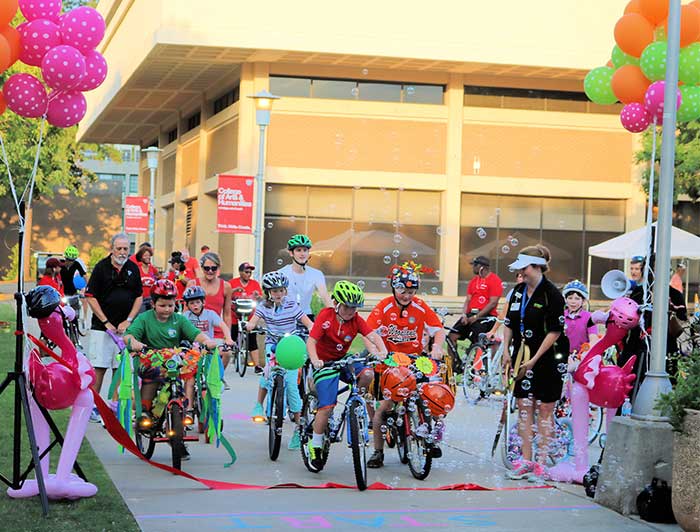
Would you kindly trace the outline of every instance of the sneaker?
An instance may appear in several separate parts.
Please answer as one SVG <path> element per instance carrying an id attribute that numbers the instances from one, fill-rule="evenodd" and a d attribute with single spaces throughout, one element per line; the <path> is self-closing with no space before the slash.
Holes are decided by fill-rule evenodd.
<path id="1" fill-rule="evenodd" d="M 89 421 L 93 423 L 101 423 L 102 419 L 97 408 L 98 407 L 93 407 L 92 411 L 90 415 Z"/>
<path id="2" fill-rule="evenodd" d="M 264 372 L 263 368 L 259 366 L 255 366 L 254 371 L 255 374 L 258 375 L 262 375 Z"/>
<path id="3" fill-rule="evenodd" d="M 507 478 L 514 480 L 521 480 L 528 479 L 533 472 L 535 464 L 532 462 L 524 460 L 518 464 L 514 464 L 515 468 L 514 470 L 510 471 L 506 474 Z"/>
<path id="4" fill-rule="evenodd" d="M 368 468 L 379 468 L 383 467 L 384 453 L 380 450 L 375 450 L 374 452 L 366 464 Z"/>
<path id="5" fill-rule="evenodd" d="M 436 459 L 442 457 L 442 452 L 441 448 L 437 445 L 433 445 L 430 449 L 429 452 L 429 456 Z"/>
<path id="6" fill-rule="evenodd" d="M 301 447 L 300 438 L 298 430 L 295 430 L 292 437 L 289 442 L 288 445 L 288 450 L 299 450 Z"/>
<path id="7" fill-rule="evenodd" d="M 263 420 L 266 418 L 263 408 L 262 404 L 258 403 L 257 402 L 251 413 L 251 416 L 255 422 L 256 417 L 258 421 Z"/>
<path id="8" fill-rule="evenodd" d="M 189 461 L 190 459 L 190 455 L 186 444 L 182 443 L 181 456 L 181 460 L 184 461 Z"/>
<path id="9" fill-rule="evenodd" d="M 310 469 L 314 472 L 319 472 L 323 469 L 324 465 L 322 461 L 322 455 L 323 451 L 322 448 L 312 447 L 310 441 L 307 448 L 308 452 L 309 464 Z"/>
<path id="10" fill-rule="evenodd" d="M 532 472 L 527 478 L 528 482 L 534 483 L 537 482 L 544 482 L 545 478 L 545 469 L 542 465 L 538 463 L 534 463 Z"/>
<path id="11" fill-rule="evenodd" d="M 230 386 L 226 381 L 226 380 L 222 378 L 222 382 L 224 385 L 224 390 L 230 390 Z"/>

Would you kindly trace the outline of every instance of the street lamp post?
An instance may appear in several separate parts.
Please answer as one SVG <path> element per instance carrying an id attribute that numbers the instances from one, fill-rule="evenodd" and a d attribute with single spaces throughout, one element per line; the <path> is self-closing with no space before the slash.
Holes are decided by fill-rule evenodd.
<path id="1" fill-rule="evenodd" d="M 280 98 L 263 89 L 254 95 L 249 97 L 255 100 L 256 110 L 256 122 L 260 130 L 258 164 L 258 167 L 255 179 L 256 193 L 256 213 L 255 230 L 254 234 L 255 238 L 255 251 L 254 258 L 256 269 L 256 277 L 260 278 L 263 269 L 262 265 L 263 261 L 262 250 L 263 228 L 263 194 L 265 163 L 265 137 L 266 129 L 270 122 L 271 109 L 273 101 Z"/>
<path id="2" fill-rule="evenodd" d="M 665 369 L 667 343 L 670 255 L 674 182 L 674 169 L 677 102 L 678 69 L 680 42 L 680 0 L 670 0 L 668 20 L 668 41 L 662 131 L 661 169 L 659 183 L 659 205 L 656 238 L 655 282 L 653 292 L 653 304 L 650 367 L 635 399 L 633 417 L 644 420 L 655 421 L 667 420 L 661 415 L 655 403 L 661 394 L 670 391 L 671 385 Z M 648 201 L 653 202 L 653 196 Z"/>
<path id="3" fill-rule="evenodd" d="M 154 243 L 155 213 L 155 177 L 159 162 L 159 154 L 162 150 L 161 150 L 153 145 L 141 151 L 146 154 L 147 162 L 147 166 L 150 170 L 149 217 L 149 242 L 153 247 Z"/>

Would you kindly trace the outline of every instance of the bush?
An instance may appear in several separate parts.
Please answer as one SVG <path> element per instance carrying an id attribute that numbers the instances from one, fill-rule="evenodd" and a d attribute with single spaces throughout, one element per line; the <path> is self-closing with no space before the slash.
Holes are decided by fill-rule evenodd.
<path id="1" fill-rule="evenodd" d="M 107 249 L 101 246 L 95 246 L 90 249 L 90 252 L 88 262 L 88 268 L 90 272 L 94 269 L 95 265 L 102 259 L 106 257 L 110 253 Z"/>
<path id="2" fill-rule="evenodd" d="M 314 292 L 312 296 L 312 300 L 310 305 L 311 311 L 316 317 L 325 306 L 324 301 L 320 298 L 318 294 Z"/>
<path id="3" fill-rule="evenodd" d="M 678 364 L 677 382 L 675 388 L 667 394 L 662 394 L 657 403 L 657 406 L 663 414 L 668 416 L 675 432 L 683 432 L 683 426 L 686 413 L 686 409 L 700 410 L 700 351 L 695 351 L 688 357 L 682 358 Z"/>

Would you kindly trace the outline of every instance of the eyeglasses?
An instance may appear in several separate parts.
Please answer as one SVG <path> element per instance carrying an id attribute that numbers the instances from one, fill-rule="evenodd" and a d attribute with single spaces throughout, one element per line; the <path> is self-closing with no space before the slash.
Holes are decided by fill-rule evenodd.
<path id="1" fill-rule="evenodd" d="M 208 272 L 214 272 L 218 270 L 218 266 L 202 266 L 203 271 Z"/>

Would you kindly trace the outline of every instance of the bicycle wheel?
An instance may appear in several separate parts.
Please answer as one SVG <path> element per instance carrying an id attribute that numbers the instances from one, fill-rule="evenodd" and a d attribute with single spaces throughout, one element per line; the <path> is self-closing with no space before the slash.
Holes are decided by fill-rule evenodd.
<path id="1" fill-rule="evenodd" d="M 452 359 L 453 370 L 457 373 L 462 373 L 463 369 L 463 360 L 459 355 L 457 343 L 452 341 L 448 338 L 446 340 L 447 349 L 448 357 L 449 355 Z"/>
<path id="2" fill-rule="evenodd" d="M 501 455 L 504 466 L 508 469 L 514 469 L 514 463 L 520 459 L 521 453 L 519 438 L 517 427 L 517 418 L 514 414 L 513 405 L 514 400 L 509 397 L 504 397 L 504 414 L 505 420 L 502 434 L 501 435 Z"/>
<path id="3" fill-rule="evenodd" d="M 169 416 L 169 430 L 171 434 L 169 437 L 171 449 L 172 464 L 173 468 L 180 470 L 181 466 L 182 457 L 184 453 L 184 443 L 183 438 L 184 434 L 183 429 L 183 411 L 181 406 L 177 403 L 172 403 L 170 407 Z"/>
<path id="4" fill-rule="evenodd" d="M 447 356 L 444 360 L 445 370 L 444 380 L 454 395 L 456 393 L 457 389 L 456 379 L 453 366 L 452 357 Z"/>
<path id="5" fill-rule="evenodd" d="M 432 445 L 427 443 L 426 438 L 432 433 L 432 425 L 430 416 L 425 416 L 424 411 L 425 407 L 420 399 L 417 399 L 415 404 L 408 406 L 407 422 L 409 423 L 406 439 L 408 465 L 412 475 L 419 480 L 423 480 L 428 477 L 431 469 L 432 462 L 431 449 Z"/>
<path id="6" fill-rule="evenodd" d="M 484 354 L 483 350 L 480 345 L 473 344 L 468 350 L 465 357 L 463 378 L 462 379 L 462 389 L 465 397 L 470 403 L 475 403 L 484 396 L 482 385 L 483 374 L 481 376 L 481 369 L 475 366 L 475 360 L 478 365 Z"/>
<path id="7" fill-rule="evenodd" d="M 137 421 L 135 431 L 135 441 L 139 450 L 146 458 L 150 459 L 153 454 L 155 446 L 155 442 L 153 430 L 140 430 L 138 426 L 138 419 Z"/>
<path id="8" fill-rule="evenodd" d="M 270 407 L 269 423 L 268 428 L 268 445 L 270 458 L 273 462 L 278 458 L 281 444 L 282 430 L 284 419 L 284 377 L 278 374 L 274 376 L 272 389 L 269 395 Z"/>
<path id="9" fill-rule="evenodd" d="M 237 371 L 241 378 L 245 375 L 247 369 L 248 349 L 248 335 L 245 331 L 240 333 L 240 340 L 238 344 L 238 350 L 236 354 L 236 367 Z"/>
<path id="10" fill-rule="evenodd" d="M 366 422 L 366 412 L 365 407 L 360 400 L 356 399 L 349 401 L 346 408 L 348 412 L 348 420 L 350 432 L 350 444 L 352 455 L 354 472 L 358 490 L 363 491 L 367 488 L 366 444 L 365 434 L 367 429 Z"/>
<path id="11" fill-rule="evenodd" d="M 307 469 L 312 472 L 317 472 L 310 468 L 310 462 L 308 454 L 308 442 L 312 439 L 313 431 L 313 422 L 317 411 L 318 399 L 315 392 L 309 392 L 303 402 L 299 425 L 302 461 Z M 325 434 L 324 443 L 322 451 L 322 462 L 325 467 L 325 465 L 329 455 L 330 445 L 329 430 L 327 429 Z"/>

